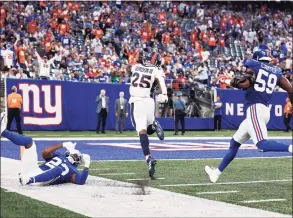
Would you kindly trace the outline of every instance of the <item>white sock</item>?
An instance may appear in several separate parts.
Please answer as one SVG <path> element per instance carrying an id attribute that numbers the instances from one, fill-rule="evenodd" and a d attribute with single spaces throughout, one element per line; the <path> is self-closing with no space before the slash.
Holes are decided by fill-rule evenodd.
<path id="1" fill-rule="evenodd" d="M 222 173 L 217 167 L 215 171 L 217 175 L 220 175 Z"/>
<path id="2" fill-rule="evenodd" d="M 290 145 L 288 149 L 289 152 L 292 153 L 292 145 Z"/>

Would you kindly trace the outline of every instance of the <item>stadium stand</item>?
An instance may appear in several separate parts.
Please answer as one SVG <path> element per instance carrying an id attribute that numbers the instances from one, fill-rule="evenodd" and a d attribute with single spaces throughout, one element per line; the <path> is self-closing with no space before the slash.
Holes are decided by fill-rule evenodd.
<path id="1" fill-rule="evenodd" d="M 230 88 L 223 83 L 224 78 L 231 77 L 243 73 L 242 61 L 245 55 L 250 55 L 254 47 L 261 43 L 267 43 L 271 48 L 275 63 L 284 69 L 284 72 L 293 84 L 292 63 L 292 36 L 293 20 L 290 11 L 290 2 L 281 4 L 274 2 L 258 2 L 233 4 L 226 2 L 147 2 L 107 2 L 74 2 L 66 1 L 50 2 L 42 1 L 40 2 L 1 2 L 0 36 L 1 40 L 1 58 L 7 66 L 1 73 L 1 77 L 11 78 L 20 77 L 17 69 L 22 68 L 29 79 L 39 79 L 39 67 L 35 53 L 35 49 L 42 57 L 46 56 L 50 59 L 57 55 L 50 71 L 50 80 L 57 80 L 120 83 L 128 83 L 131 65 L 136 64 L 139 49 L 158 50 L 164 57 L 164 69 L 168 86 L 176 90 L 185 90 L 188 94 L 191 84 L 199 84 L 201 76 L 198 70 L 200 63 L 206 62 L 208 69 L 208 87 Z M 8 50 L 13 51 L 12 58 Z M 7 64 L 12 59 L 12 64 Z"/>

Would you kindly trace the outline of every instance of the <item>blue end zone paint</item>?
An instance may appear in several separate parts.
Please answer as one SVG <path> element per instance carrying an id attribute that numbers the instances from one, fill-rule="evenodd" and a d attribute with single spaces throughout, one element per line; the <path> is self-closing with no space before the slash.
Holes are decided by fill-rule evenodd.
<path id="1" fill-rule="evenodd" d="M 116 147 L 110 146 L 106 144 L 113 143 L 139 143 L 139 140 L 95 140 L 91 141 L 75 140 L 71 140 L 77 142 L 77 147 L 82 153 L 86 153 L 91 155 L 91 160 L 144 160 L 143 154 L 141 149 L 132 148 Z M 189 159 L 212 158 L 222 158 L 228 150 L 229 144 L 225 145 L 225 150 L 220 150 L 214 147 L 213 150 L 184 150 L 168 151 L 164 151 L 163 147 L 161 151 L 153 151 L 151 152 L 154 157 L 158 159 Z M 246 149 L 244 150 L 239 150 L 237 157 L 239 158 L 254 157 L 274 157 L 289 156 L 289 153 L 285 152 L 260 152 L 256 149 Z M 1 141 L 1 156 L 16 159 L 20 159 L 20 151 L 19 147 L 10 142 L 6 141 Z M 212 138 L 208 140 L 185 140 L 183 139 L 179 141 L 177 140 L 168 140 L 168 143 L 173 143 L 179 147 L 178 142 L 191 143 L 196 143 L 219 142 L 229 143 L 229 140 Z M 46 146 L 57 144 L 65 141 L 37 141 L 36 139 L 37 151 L 39 156 L 39 160 L 42 160 L 41 152 Z M 277 141 L 288 144 L 292 143 L 292 141 L 288 139 L 277 139 Z M 158 140 L 152 140 L 150 144 L 155 143 L 163 143 Z M 88 143 L 97 143 L 100 145 L 88 145 Z M 249 144 L 253 144 L 251 140 L 246 143 Z M 66 150 L 62 148 L 63 152 Z"/>

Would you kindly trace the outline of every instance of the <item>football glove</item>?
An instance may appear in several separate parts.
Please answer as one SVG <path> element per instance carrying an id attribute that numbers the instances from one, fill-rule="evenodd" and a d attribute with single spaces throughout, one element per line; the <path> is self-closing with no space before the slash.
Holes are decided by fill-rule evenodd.
<path id="1" fill-rule="evenodd" d="M 166 94 L 159 94 L 156 99 L 156 101 L 160 103 L 164 103 L 168 102 L 168 98 Z"/>
<path id="2" fill-rule="evenodd" d="M 64 149 L 65 148 L 70 152 L 74 151 L 75 149 L 76 143 L 68 142 L 64 142 L 63 145 Z"/>
<path id="3" fill-rule="evenodd" d="M 253 74 L 244 74 L 244 75 L 239 78 L 240 77 L 235 77 L 230 81 L 230 85 L 233 87 L 238 88 L 242 88 L 238 86 L 240 85 L 238 84 L 245 82 L 247 80 L 249 81 L 250 85 L 253 85 L 255 81 L 255 75 Z"/>
<path id="4" fill-rule="evenodd" d="M 91 160 L 89 155 L 88 154 L 84 154 L 82 155 L 83 157 L 84 167 L 87 168 L 91 167 L 90 166 L 90 160 Z"/>

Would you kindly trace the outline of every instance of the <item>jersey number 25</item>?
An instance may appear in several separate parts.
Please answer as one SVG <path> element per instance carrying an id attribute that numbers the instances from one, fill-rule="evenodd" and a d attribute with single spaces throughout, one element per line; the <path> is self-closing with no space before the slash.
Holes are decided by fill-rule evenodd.
<path id="1" fill-rule="evenodd" d="M 274 90 L 277 83 L 277 76 L 274 74 L 270 74 L 266 71 L 262 69 L 260 69 L 256 79 L 256 83 L 254 84 L 254 88 L 256 91 L 263 92 L 265 91 L 268 94 L 272 94 Z"/>
<path id="2" fill-rule="evenodd" d="M 149 75 L 142 74 L 142 76 L 140 77 L 141 74 L 140 74 L 136 72 L 132 75 L 133 80 L 132 82 L 132 86 L 137 87 L 139 84 L 139 87 L 144 88 L 150 88 L 151 86 L 150 81 L 151 83 L 151 76 Z"/>

